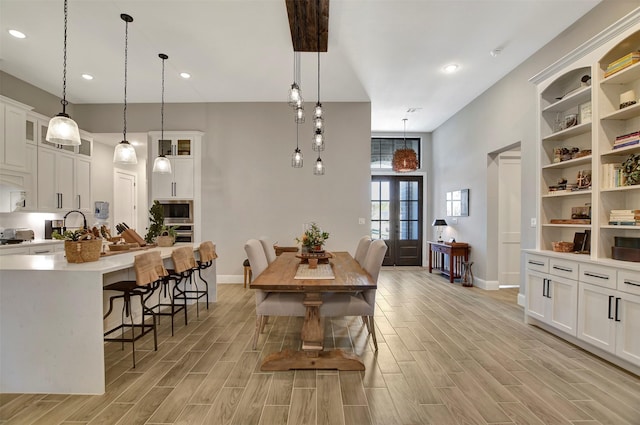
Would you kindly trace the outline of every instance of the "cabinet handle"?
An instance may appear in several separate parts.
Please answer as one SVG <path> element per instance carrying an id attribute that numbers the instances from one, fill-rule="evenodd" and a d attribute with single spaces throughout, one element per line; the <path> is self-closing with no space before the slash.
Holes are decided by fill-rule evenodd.
<path id="1" fill-rule="evenodd" d="M 587 276 L 593 277 L 605 280 L 609 280 L 609 276 L 597 274 L 589 272 L 585 272 L 584 275 Z"/>
<path id="2" fill-rule="evenodd" d="M 42 250 L 40 251 L 34 251 L 34 254 L 41 254 L 48 253 L 51 251 L 47 250 Z"/>
<path id="3" fill-rule="evenodd" d="M 615 302 L 615 320 L 616 322 L 620 322 L 621 321 L 619 317 L 619 302 L 621 299 L 620 297 L 616 297 Z"/>
<path id="4" fill-rule="evenodd" d="M 560 271 L 569 272 L 569 273 L 573 272 L 573 270 L 569 268 L 566 268 L 558 266 L 553 266 L 553 269 L 560 270 Z"/>
<path id="5" fill-rule="evenodd" d="M 62 208 L 62 193 L 57 193 L 57 208 Z"/>
<path id="6" fill-rule="evenodd" d="M 78 207 L 79 210 L 81 207 L 81 195 L 77 195 Z"/>
<path id="7" fill-rule="evenodd" d="M 529 259 L 528 263 L 533 265 L 540 266 L 544 266 L 544 264 L 545 263 L 536 261 L 530 260 Z"/>
<path id="8" fill-rule="evenodd" d="M 624 280 L 624 284 L 633 285 L 631 286 L 636 286 L 640 287 L 640 283 L 633 282 L 629 280 Z"/>
<path id="9" fill-rule="evenodd" d="M 548 293 L 547 294 L 548 289 L 547 282 L 548 284 L 548 279 L 544 278 L 546 279 L 543 279 L 543 297 L 547 297 Z"/>
<path id="10" fill-rule="evenodd" d="M 612 312 L 612 301 L 614 297 L 615 296 L 609 296 L 608 314 L 608 319 L 613 319 Z"/>
<path id="11" fill-rule="evenodd" d="M 550 294 L 550 287 L 551 279 L 547 279 L 547 298 L 551 299 L 552 298 Z"/>

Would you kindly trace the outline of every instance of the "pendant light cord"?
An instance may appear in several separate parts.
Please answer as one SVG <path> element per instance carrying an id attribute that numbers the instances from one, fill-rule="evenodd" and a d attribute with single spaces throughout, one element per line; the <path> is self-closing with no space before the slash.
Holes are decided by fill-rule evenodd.
<path id="1" fill-rule="evenodd" d="M 163 130 L 164 128 L 164 100 L 165 78 L 165 57 L 161 56 L 162 60 L 162 83 L 161 88 L 162 86 L 161 95 L 161 139 L 164 140 Z"/>
<path id="2" fill-rule="evenodd" d="M 123 135 L 123 140 L 126 141 L 127 123 L 127 76 L 128 54 L 128 21 L 125 20 L 125 61 L 124 66 L 125 64 L 124 71 L 124 105 L 123 116 L 124 120 Z"/>
<path id="3" fill-rule="evenodd" d="M 63 85 L 62 98 L 61 102 L 63 109 L 62 113 L 66 115 L 66 107 L 68 103 L 66 100 L 66 79 L 67 57 L 67 37 L 68 15 L 68 7 L 67 0 L 64 0 L 64 32 L 63 55 Z"/>
<path id="4" fill-rule="evenodd" d="M 320 103 L 320 8 L 321 4 L 320 0 L 317 0 L 317 11 L 316 15 L 317 37 L 317 66 L 318 82 L 317 80 L 318 89 L 317 93 L 318 99 L 318 103 Z"/>
<path id="5" fill-rule="evenodd" d="M 404 140 L 404 148 L 407 149 L 406 136 L 406 121 L 409 119 L 405 118 L 403 119 L 404 125 L 404 130 L 403 134 Z"/>

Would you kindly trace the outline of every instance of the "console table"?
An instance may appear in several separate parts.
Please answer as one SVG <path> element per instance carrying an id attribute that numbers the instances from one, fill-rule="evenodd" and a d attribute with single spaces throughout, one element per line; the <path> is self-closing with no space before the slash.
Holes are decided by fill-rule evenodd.
<path id="1" fill-rule="evenodd" d="M 448 276 L 451 283 L 457 278 L 461 278 L 462 264 L 463 261 L 468 261 L 469 257 L 469 245 L 465 243 L 454 242 L 450 243 L 429 241 L 429 271 L 431 274 L 433 269 L 437 270 L 443 275 Z M 448 261 L 445 261 L 445 254 L 448 258 Z"/>

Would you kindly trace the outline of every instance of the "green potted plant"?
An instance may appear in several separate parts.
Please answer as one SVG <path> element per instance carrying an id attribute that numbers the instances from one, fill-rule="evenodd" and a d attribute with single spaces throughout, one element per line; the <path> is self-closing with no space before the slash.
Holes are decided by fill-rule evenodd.
<path id="1" fill-rule="evenodd" d="M 296 241 L 299 243 L 309 251 L 321 251 L 323 246 L 325 242 L 329 237 L 329 233 L 321 230 L 316 223 L 312 222 L 309 227 L 300 238 L 296 238 Z"/>
<path id="2" fill-rule="evenodd" d="M 148 243 L 156 243 L 160 246 L 171 246 L 175 243 L 176 233 L 176 226 L 166 226 L 164 223 L 164 210 L 162 205 L 156 199 L 149 210 L 149 219 L 150 223 L 145 236 L 145 241 Z"/>

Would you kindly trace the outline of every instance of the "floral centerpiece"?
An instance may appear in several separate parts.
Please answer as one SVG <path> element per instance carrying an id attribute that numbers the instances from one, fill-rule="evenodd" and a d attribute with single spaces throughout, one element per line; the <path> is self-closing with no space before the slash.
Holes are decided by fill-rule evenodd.
<path id="1" fill-rule="evenodd" d="M 302 244 L 302 246 L 306 248 L 310 251 L 321 251 L 323 246 L 325 242 L 329 237 L 329 233 L 321 230 L 317 225 L 318 224 L 312 222 L 309 227 L 300 238 L 296 238 L 297 242 Z"/>
<path id="2" fill-rule="evenodd" d="M 93 232 L 83 228 L 75 231 L 66 230 L 61 234 L 57 232 L 53 232 L 52 237 L 55 239 L 64 240 L 65 257 L 69 263 L 79 263 L 96 261 L 100 258 L 100 254 L 102 245 L 102 240 L 100 236 L 96 236 Z"/>

